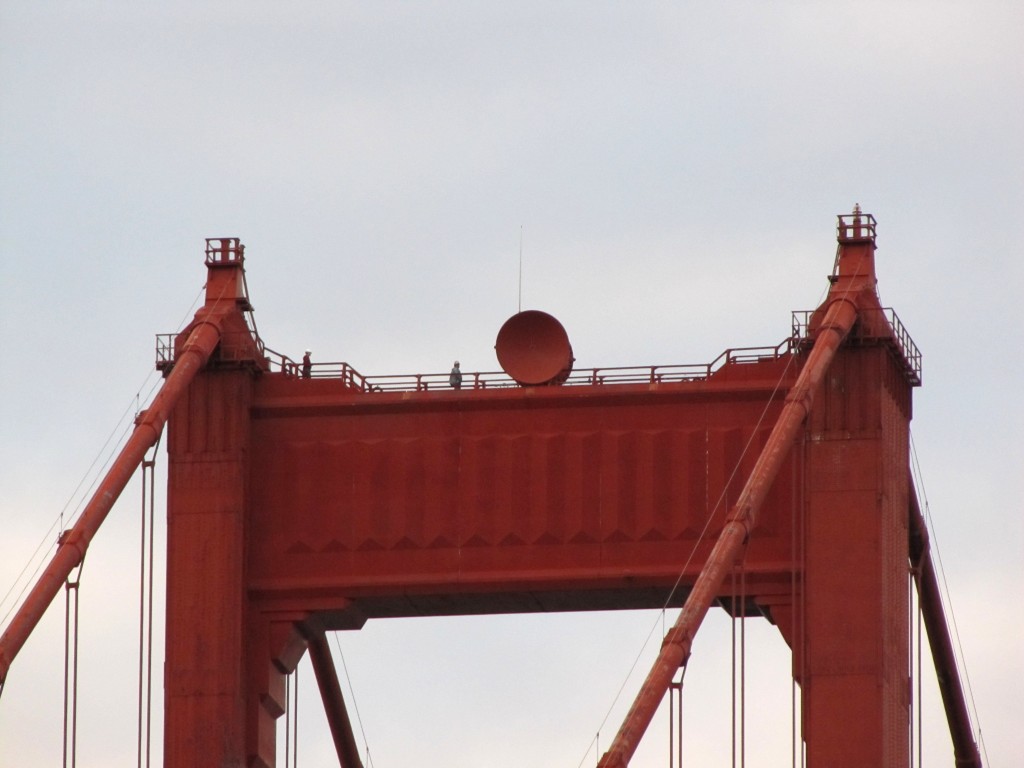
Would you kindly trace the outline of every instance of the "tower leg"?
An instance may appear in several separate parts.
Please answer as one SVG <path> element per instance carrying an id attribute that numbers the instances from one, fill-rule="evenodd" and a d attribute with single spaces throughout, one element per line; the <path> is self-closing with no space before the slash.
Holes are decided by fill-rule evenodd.
<path id="1" fill-rule="evenodd" d="M 803 706 L 808 765 L 840 768 L 870 765 L 907 766 L 909 761 L 908 572 L 906 519 L 909 410 L 891 359 L 884 347 L 845 349 L 823 385 L 822 405 L 812 417 L 806 446 L 808 471 L 806 521 L 805 600 Z"/>
<path id="2" fill-rule="evenodd" d="M 247 767 L 246 705 L 247 675 L 245 668 L 249 605 L 245 592 L 244 514 L 245 506 L 245 448 L 248 436 L 247 403 L 251 401 L 252 383 L 248 373 L 236 371 L 199 376 L 177 406 L 169 435 L 168 526 L 164 768 L 191 768 L 200 754 L 204 764 L 221 767 Z"/>

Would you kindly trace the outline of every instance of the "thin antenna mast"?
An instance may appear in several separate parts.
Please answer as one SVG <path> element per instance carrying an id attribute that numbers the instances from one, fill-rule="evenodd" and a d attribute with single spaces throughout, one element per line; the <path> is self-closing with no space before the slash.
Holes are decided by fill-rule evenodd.
<path id="1" fill-rule="evenodd" d="M 522 299 L 522 264 L 523 242 L 523 225 L 521 225 L 520 230 L 519 257 L 519 267 L 518 300 L 518 307 L 517 311 L 521 313 Z"/>

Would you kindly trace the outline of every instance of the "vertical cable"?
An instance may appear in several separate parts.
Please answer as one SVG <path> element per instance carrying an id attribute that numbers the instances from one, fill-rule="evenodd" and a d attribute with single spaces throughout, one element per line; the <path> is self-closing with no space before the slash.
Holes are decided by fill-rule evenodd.
<path id="1" fill-rule="evenodd" d="M 731 576 L 732 627 L 732 766 L 736 766 L 738 752 L 740 766 L 745 765 L 745 647 L 746 587 L 745 566 L 734 566 Z M 739 636 L 739 674 L 737 677 L 737 634 L 736 629 L 737 617 L 740 625 Z M 737 594 L 736 579 L 737 570 L 739 570 L 739 591 Z M 739 712 L 738 725 L 737 722 L 737 708 Z M 737 698 L 737 688 L 740 693 Z"/>
<path id="2" fill-rule="evenodd" d="M 915 610 L 913 590 L 913 583 L 917 570 L 917 563 L 911 562 L 910 571 L 908 575 L 907 588 L 908 595 L 907 614 L 905 618 L 909 637 L 907 649 L 910 674 L 907 692 L 909 698 L 910 710 L 908 719 L 909 743 L 909 767 L 913 768 L 915 755 L 915 733 L 914 712 L 919 703 L 915 700 L 914 689 L 915 678 L 914 657 L 914 614 Z"/>
<path id="3" fill-rule="evenodd" d="M 676 697 L 675 682 L 669 688 L 669 768 L 675 768 L 676 762 Z"/>
<path id="4" fill-rule="evenodd" d="M 686 667 L 682 666 L 680 673 L 679 680 L 671 682 L 668 690 L 670 706 L 669 711 L 669 768 L 682 768 L 682 717 L 682 693 Z"/>
<path id="5" fill-rule="evenodd" d="M 921 679 L 922 675 L 921 656 L 921 634 L 922 626 L 921 622 L 924 612 L 921 606 L 921 602 L 919 599 L 918 604 L 918 768 L 922 768 L 925 762 L 925 757 L 923 752 L 924 728 L 924 722 L 921 715 L 924 711 L 923 702 L 921 696 Z"/>
<path id="6" fill-rule="evenodd" d="M 155 479 L 154 474 L 155 460 L 145 458 L 142 463 L 142 476 L 139 607 L 138 723 L 137 732 L 137 758 L 138 768 L 151 765 L 152 726 L 152 653 L 153 631 L 154 553 L 155 523 Z"/>
<path id="7" fill-rule="evenodd" d="M 731 767 L 736 768 L 736 758 L 737 754 L 736 744 L 737 740 L 736 705 L 736 687 L 737 681 L 736 666 L 736 575 L 735 564 L 730 575 L 731 583 L 730 593 L 731 605 L 731 712 Z"/>
<path id="8" fill-rule="evenodd" d="M 800 563 L 797 548 L 797 501 L 796 497 L 799 478 L 798 473 L 798 462 L 794 461 L 791 481 L 791 557 L 790 580 L 790 612 L 792 623 L 796 624 L 798 615 L 797 584 L 796 574 Z M 798 672 L 795 665 L 791 665 L 794 673 L 791 679 L 791 722 L 790 726 L 791 746 L 791 768 L 796 768 L 796 747 L 797 739 L 796 710 L 797 690 L 796 676 Z M 803 651 L 798 644 L 796 627 L 791 625 L 790 632 L 792 643 L 791 654 L 799 653 L 802 659 Z"/>
<path id="9" fill-rule="evenodd" d="M 520 232 L 519 253 L 518 298 L 518 303 L 517 312 L 522 312 L 522 266 L 523 244 L 523 227 L 521 224 Z"/>
<path id="10" fill-rule="evenodd" d="M 791 680 L 791 725 L 790 729 L 791 733 L 791 768 L 795 768 L 796 764 L 796 692 L 797 684 L 795 678 Z"/>
<path id="11" fill-rule="evenodd" d="M 65 581 L 65 622 L 64 645 L 64 674 L 63 697 L 63 721 L 62 764 L 63 768 L 67 768 L 68 746 L 68 727 L 70 660 L 70 646 L 69 642 L 70 630 L 70 581 Z"/>
<path id="12" fill-rule="evenodd" d="M 78 589 L 79 585 L 77 580 L 74 585 L 74 612 L 72 684 L 72 708 L 71 767 L 75 768 L 77 761 L 77 702 L 78 680 L 79 632 L 79 602 L 80 594 Z"/>
<path id="13" fill-rule="evenodd" d="M 147 695 L 146 718 L 146 764 L 147 768 L 151 765 L 152 701 L 153 619 L 154 572 L 155 506 L 155 480 L 154 475 L 155 461 L 148 461 L 150 475 L 149 490 L 149 557 L 147 623 L 147 647 L 146 652 L 147 660 L 146 681 Z M 152 454 L 156 455 L 156 445 Z"/>
<path id="14" fill-rule="evenodd" d="M 148 479 L 144 461 L 142 475 L 142 496 L 141 511 L 139 605 L 138 689 L 137 694 L 137 767 L 142 768 L 143 738 L 143 723 L 145 652 L 145 597 L 146 575 L 146 545 L 147 523 L 146 507 Z"/>
<path id="15" fill-rule="evenodd" d="M 63 742 L 63 767 L 67 768 L 69 755 L 71 768 L 76 766 L 77 740 L 77 703 L 78 669 L 79 607 L 79 580 L 72 581 L 69 576 L 65 581 L 65 644 L 64 689 Z"/>
<path id="16" fill-rule="evenodd" d="M 683 740 L 683 713 L 682 702 L 683 682 L 685 677 L 686 667 L 684 666 L 680 674 L 679 686 L 678 723 L 678 767 L 682 768 L 683 764 L 683 748 L 682 744 Z"/>
<path id="17" fill-rule="evenodd" d="M 294 736 L 292 744 L 293 754 L 293 764 L 294 768 L 298 768 L 298 713 L 299 691 L 299 666 L 297 665 L 294 672 L 295 679 L 294 692 L 294 700 L 293 723 Z"/>
<path id="18" fill-rule="evenodd" d="M 800 464 L 800 474 L 798 508 L 799 534 L 799 561 L 802 574 L 799 593 L 798 615 L 800 658 L 800 677 L 802 684 L 807 685 L 806 609 L 806 580 L 803 575 L 806 571 L 807 524 L 806 475 L 807 459 L 805 442 L 803 452 L 803 460 Z M 797 743 L 799 750 L 801 768 L 805 768 L 806 762 L 806 749 L 804 728 L 805 720 L 802 709 L 803 704 L 807 699 L 801 695 L 801 702 L 799 724 L 799 737 Z"/>
<path id="19" fill-rule="evenodd" d="M 78 760 L 78 621 L 79 603 L 78 582 L 67 581 L 65 585 L 66 608 L 65 613 L 65 766 L 69 765 L 67 756 L 71 755 L 71 766 L 74 768 Z M 71 710 L 71 739 L 69 743 L 68 735 L 68 714 Z M 70 668 L 71 686 L 70 699 L 68 687 L 69 670 Z M 69 631 L 71 636 L 69 643 Z"/>
<path id="20" fill-rule="evenodd" d="M 740 619 L 740 745 L 740 761 L 741 767 L 745 766 L 745 634 L 746 612 L 746 585 L 745 562 L 740 573 L 740 610 L 741 614 Z"/>
<path id="21" fill-rule="evenodd" d="M 285 707 L 286 711 L 285 730 L 285 746 L 284 750 L 285 758 L 285 768 L 289 768 L 290 764 L 290 747 L 291 725 L 291 675 L 285 676 Z"/>

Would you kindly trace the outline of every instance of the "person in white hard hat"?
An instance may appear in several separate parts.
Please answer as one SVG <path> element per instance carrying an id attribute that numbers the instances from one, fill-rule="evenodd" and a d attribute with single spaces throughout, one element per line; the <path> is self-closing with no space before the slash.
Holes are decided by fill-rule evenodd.
<path id="1" fill-rule="evenodd" d="M 459 361 L 455 361 L 450 373 L 449 382 L 450 386 L 454 389 L 461 389 L 462 375 Z"/>
<path id="2" fill-rule="evenodd" d="M 311 350 L 306 349 L 302 361 L 302 377 L 308 379 L 311 375 Z"/>

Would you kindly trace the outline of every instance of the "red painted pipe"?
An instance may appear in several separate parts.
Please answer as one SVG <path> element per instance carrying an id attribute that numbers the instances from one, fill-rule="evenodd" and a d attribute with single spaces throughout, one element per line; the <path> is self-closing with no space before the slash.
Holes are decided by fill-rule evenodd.
<path id="1" fill-rule="evenodd" d="M 221 317 L 210 316 L 194 327 L 169 376 L 147 410 L 142 413 L 132 434 L 86 506 L 73 528 L 60 540 L 57 551 L 0 638 L 0 687 L 5 681 L 11 664 L 72 571 L 81 564 L 89 544 L 147 452 L 157 441 L 175 403 L 207 361 L 220 340 Z"/>
<path id="2" fill-rule="evenodd" d="M 923 619 L 954 749 L 955 765 L 971 768 L 982 768 L 981 758 L 973 733 L 951 639 L 942 606 L 938 582 L 930 553 L 928 534 L 914 486 L 911 481 L 909 518 L 911 539 L 911 556 Z"/>
<path id="3" fill-rule="evenodd" d="M 668 688 L 676 671 L 689 656 L 693 638 L 755 524 L 758 512 L 799 430 L 810 410 L 814 395 L 839 346 L 857 319 L 857 306 L 847 298 L 836 298 L 829 306 L 808 359 L 786 401 L 782 411 L 755 466 L 727 520 L 722 532 L 694 585 L 677 620 L 665 638 L 660 653 L 608 751 L 602 757 L 598 768 L 626 768 Z"/>

